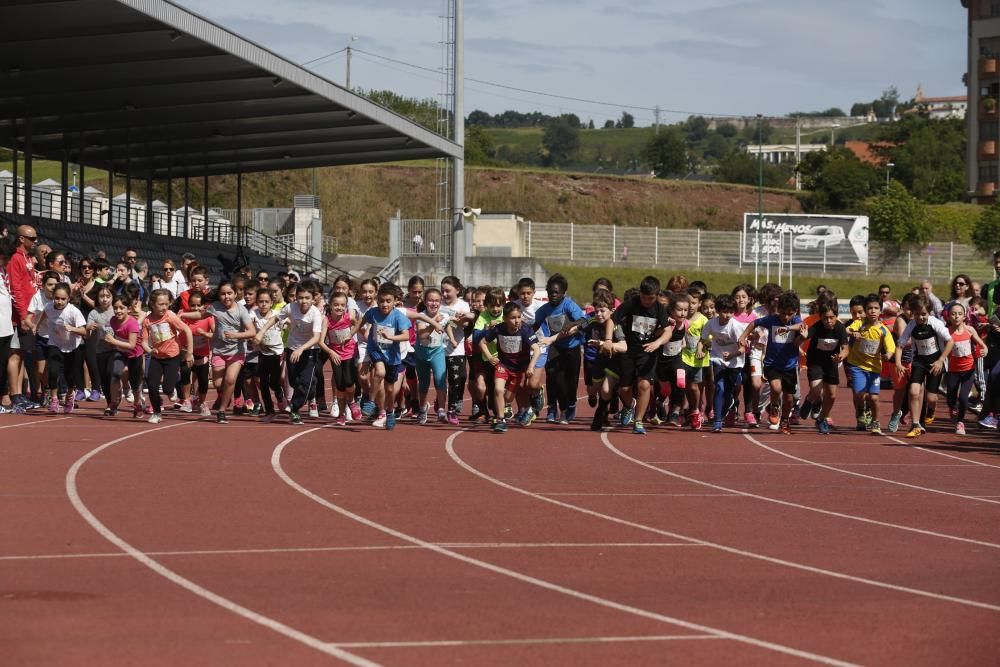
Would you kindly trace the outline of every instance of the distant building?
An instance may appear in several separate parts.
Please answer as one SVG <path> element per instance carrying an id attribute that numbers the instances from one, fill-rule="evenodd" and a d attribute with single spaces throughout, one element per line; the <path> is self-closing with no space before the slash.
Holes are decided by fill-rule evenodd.
<path id="1" fill-rule="evenodd" d="M 857 156 L 860 161 L 876 167 L 884 167 L 888 161 L 884 150 L 892 148 L 894 144 L 887 142 L 868 142 L 856 140 L 850 140 L 845 142 L 845 148 L 849 150 Z"/>
<path id="2" fill-rule="evenodd" d="M 1000 3 L 993 0 L 961 0 L 962 7 L 966 8 L 968 16 L 967 72 L 964 78 L 968 91 L 968 103 L 966 121 L 968 138 L 966 159 L 968 190 L 971 199 L 977 203 L 990 204 L 995 200 L 995 194 L 1000 185 L 1000 153 L 997 148 L 1000 135 L 1000 115 L 997 110 L 1000 99 Z"/>
<path id="3" fill-rule="evenodd" d="M 760 146 L 753 144 L 746 145 L 746 151 L 748 155 L 756 156 L 760 153 L 763 154 L 763 160 L 770 163 L 777 164 L 788 163 L 797 164 L 796 155 L 797 148 L 795 144 L 767 145 Z M 807 153 L 823 151 L 827 150 L 827 145 L 823 144 L 801 144 L 798 148 L 799 152 L 803 155 Z"/>
<path id="4" fill-rule="evenodd" d="M 948 97 L 925 97 L 922 86 L 918 85 L 914 101 L 915 106 L 910 112 L 926 113 L 930 118 L 935 120 L 958 119 L 966 119 L 968 103 L 968 95 Z"/>

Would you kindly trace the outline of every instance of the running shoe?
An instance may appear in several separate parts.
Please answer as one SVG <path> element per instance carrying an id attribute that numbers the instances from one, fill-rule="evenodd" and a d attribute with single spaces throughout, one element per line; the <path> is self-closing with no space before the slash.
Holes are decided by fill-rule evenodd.
<path id="1" fill-rule="evenodd" d="M 920 436 L 926 432 L 926 429 L 922 425 L 918 423 L 914 423 L 912 428 L 906 435 L 907 438 L 916 438 Z"/>
<path id="2" fill-rule="evenodd" d="M 715 421 L 713 424 L 712 428 L 712 432 L 715 433 L 721 433 L 723 429 L 723 423 L 719 421 Z"/>
<path id="3" fill-rule="evenodd" d="M 829 435 L 831 431 L 830 425 L 828 421 L 824 419 L 817 420 L 817 429 L 820 434 L 825 435 Z"/>
<path id="4" fill-rule="evenodd" d="M 290 423 L 294 425 L 301 425 L 303 422 L 301 415 L 295 411 L 291 411 L 290 414 Z"/>
<path id="5" fill-rule="evenodd" d="M 448 417 L 447 412 L 442 408 L 437 409 L 437 419 L 439 423 L 448 423 Z"/>
<path id="6" fill-rule="evenodd" d="M 133 403 L 133 419 L 141 417 L 143 413 L 143 411 L 141 403 Z"/>
<path id="7" fill-rule="evenodd" d="M 782 419 L 780 423 L 779 429 L 781 434 L 787 435 L 791 435 L 792 431 L 791 432 L 790 424 L 789 420 Z"/>
<path id="8" fill-rule="evenodd" d="M 504 420 L 508 420 L 512 419 L 513 415 L 513 410 L 512 405 L 507 404 L 504 409 Z"/>
<path id="9" fill-rule="evenodd" d="M 331 405 L 330 410 L 330 416 L 334 418 L 334 419 L 339 418 L 340 414 L 339 400 L 334 400 Z"/>
<path id="10" fill-rule="evenodd" d="M 317 404 L 317 408 L 318 412 L 324 413 L 329 411 L 329 409 L 328 405 L 324 402 L 320 402 L 318 403 Z"/>
<path id="11" fill-rule="evenodd" d="M 162 421 L 161 416 L 159 413 L 155 413 L 149 417 L 148 422 L 148 423 L 153 424 L 158 424 Z"/>
<path id="12" fill-rule="evenodd" d="M 779 412 L 776 406 L 770 405 L 768 409 L 768 421 L 771 426 L 778 426 L 780 422 Z M 774 428 L 773 431 L 778 429 Z"/>
<path id="13" fill-rule="evenodd" d="M 703 419 L 702 415 L 700 411 L 696 411 L 691 414 L 690 421 L 692 430 L 701 430 L 703 423 Z"/>
<path id="14" fill-rule="evenodd" d="M 744 415 L 744 422 L 748 428 L 756 428 L 759 426 L 757 420 L 755 416 L 752 412 L 746 412 Z"/>
<path id="15" fill-rule="evenodd" d="M 346 415 L 338 415 L 334 423 L 338 426 L 346 426 L 347 422 L 346 419 Z"/>
<path id="16" fill-rule="evenodd" d="M 892 415 L 887 425 L 887 430 L 893 433 L 897 432 L 901 421 L 903 416 L 902 411 L 895 411 Z"/>
<path id="17" fill-rule="evenodd" d="M 808 400 L 804 400 L 801 405 L 798 414 L 801 419 L 805 419 L 811 414 L 813 406 L 812 402 Z"/>
<path id="18" fill-rule="evenodd" d="M 89 393 L 88 398 L 87 396 L 87 401 L 92 402 L 97 402 L 103 399 L 102 393 L 96 389 L 92 389 Z"/>
<path id="19" fill-rule="evenodd" d="M 87 399 L 88 395 L 87 391 L 84 389 L 78 389 L 75 393 L 75 400 L 81 402 Z"/>
<path id="20" fill-rule="evenodd" d="M 508 425 L 505 419 L 495 420 L 492 426 L 492 430 L 497 433 L 506 433 L 508 430 Z"/>
<path id="21" fill-rule="evenodd" d="M 314 401 L 310 402 L 308 410 L 308 415 L 313 418 L 317 418 L 319 415 L 319 409 L 317 403 Z"/>
<path id="22" fill-rule="evenodd" d="M 619 412 L 619 421 L 621 426 L 626 427 L 632 424 L 635 414 L 636 400 L 632 399 L 628 407 L 623 407 Z"/>
<path id="23" fill-rule="evenodd" d="M 203 402 L 200 407 L 200 417 L 210 417 L 212 413 L 208 404 Z"/>
<path id="24" fill-rule="evenodd" d="M 546 419 L 546 422 L 550 424 L 555 424 L 559 422 L 558 413 L 557 408 L 550 406 Z"/>
<path id="25" fill-rule="evenodd" d="M 868 430 L 868 426 L 863 419 L 858 419 L 856 423 L 856 432 L 862 432 Z"/>
<path id="26" fill-rule="evenodd" d="M 146 406 L 145 404 L 143 411 L 146 415 L 150 415 L 153 414 L 153 408 L 151 404 L 147 404 Z"/>
<path id="27" fill-rule="evenodd" d="M 728 428 L 733 428 L 737 426 L 737 414 L 734 408 L 728 411 L 724 420 L 724 426 Z"/>
<path id="28" fill-rule="evenodd" d="M 447 415 L 447 423 L 452 426 L 460 426 L 459 417 L 455 411 L 449 411 Z"/>
<path id="29" fill-rule="evenodd" d="M 220 410 L 217 414 L 217 424 L 228 424 L 229 422 L 225 412 Z"/>
<path id="30" fill-rule="evenodd" d="M 179 410 L 183 413 L 192 413 L 193 409 L 192 404 L 190 399 L 185 399 L 181 403 Z"/>
<path id="31" fill-rule="evenodd" d="M 396 425 L 397 419 L 394 412 L 392 412 L 387 415 L 385 425 L 385 429 L 388 431 L 394 430 Z"/>
<path id="32" fill-rule="evenodd" d="M 646 430 L 643 425 L 641 421 L 637 421 L 633 424 L 633 428 L 632 430 L 633 434 L 638 435 L 646 435 Z"/>
<path id="33" fill-rule="evenodd" d="M 381 412 L 377 418 L 372 422 L 372 426 L 376 428 L 385 428 L 387 420 L 387 415 L 385 412 Z"/>
<path id="34" fill-rule="evenodd" d="M 422 406 L 418 414 L 418 424 L 423 425 L 427 424 L 428 419 L 427 408 Z"/>
<path id="35" fill-rule="evenodd" d="M 964 422 L 957 422 L 955 428 L 955 434 L 958 435 L 962 435 L 962 436 L 966 435 L 966 430 Z"/>
<path id="36" fill-rule="evenodd" d="M 272 423 L 276 413 L 270 412 L 271 413 L 266 413 L 260 418 L 260 423 L 268 424 Z"/>
<path id="37" fill-rule="evenodd" d="M 873 435 L 878 436 L 883 435 L 880 424 L 878 420 L 873 420 L 870 427 L 869 432 Z"/>
<path id="38" fill-rule="evenodd" d="M 518 414 L 515 421 L 519 425 L 523 427 L 527 427 L 531 424 L 530 415 L 530 409 L 528 410 L 521 410 Z"/>
<path id="39" fill-rule="evenodd" d="M 571 405 L 564 411 L 560 423 L 564 425 L 571 423 L 575 420 L 576 412 L 576 405 Z"/>
<path id="40" fill-rule="evenodd" d="M 349 406 L 351 415 L 354 421 L 359 421 L 362 417 L 362 409 L 357 401 L 352 401 Z"/>
<path id="41" fill-rule="evenodd" d="M 260 404 L 254 404 L 249 414 L 255 417 L 260 416 L 262 408 Z"/>
<path id="42" fill-rule="evenodd" d="M 66 397 L 63 409 L 63 414 L 71 414 L 74 410 L 76 399 L 74 394 L 70 393 Z"/>
<path id="43" fill-rule="evenodd" d="M 543 393 L 540 391 L 533 396 L 532 397 L 532 406 L 536 415 L 541 414 L 544 407 L 544 398 Z"/>
<path id="44" fill-rule="evenodd" d="M 54 397 L 49 400 L 48 411 L 49 413 L 56 414 L 60 412 L 60 407 L 58 397 Z"/>
<path id="45" fill-rule="evenodd" d="M 124 399 L 129 403 L 133 403 L 134 401 L 134 394 L 130 387 L 125 394 Z"/>
<path id="46" fill-rule="evenodd" d="M 984 428 L 996 430 L 998 427 L 998 420 L 994 415 L 990 414 L 982 418 L 978 421 L 979 425 Z"/>
<path id="47" fill-rule="evenodd" d="M 933 415 L 927 415 L 924 420 L 924 426 L 929 426 L 933 424 L 935 420 L 935 416 Z"/>
<path id="48" fill-rule="evenodd" d="M 667 425 L 677 427 L 681 427 L 680 416 L 677 411 L 672 411 L 668 416 L 667 421 Z"/>

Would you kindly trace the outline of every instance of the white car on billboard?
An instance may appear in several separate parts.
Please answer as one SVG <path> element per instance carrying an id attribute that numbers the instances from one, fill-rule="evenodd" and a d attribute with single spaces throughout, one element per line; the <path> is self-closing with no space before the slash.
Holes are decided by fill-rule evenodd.
<path id="1" fill-rule="evenodd" d="M 793 241 L 793 245 L 795 249 L 817 249 L 822 247 L 829 248 L 840 244 L 847 238 L 842 227 L 834 225 L 820 225 L 812 228 L 809 233 L 796 236 Z"/>

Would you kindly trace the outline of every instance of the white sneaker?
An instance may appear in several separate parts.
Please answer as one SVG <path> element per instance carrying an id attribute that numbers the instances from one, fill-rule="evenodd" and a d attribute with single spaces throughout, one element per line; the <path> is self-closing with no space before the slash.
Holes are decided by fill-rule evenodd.
<path id="1" fill-rule="evenodd" d="M 179 400 L 177 390 L 175 389 L 171 395 L 170 400 L 176 403 Z"/>
<path id="2" fill-rule="evenodd" d="M 210 409 L 210 405 L 206 403 L 202 403 L 200 407 L 200 417 L 211 417 L 212 413 Z"/>
<path id="3" fill-rule="evenodd" d="M 382 412 L 377 419 L 372 422 L 372 426 L 376 428 L 385 428 L 387 417 L 386 413 Z"/>
<path id="4" fill-rule="evenodd" d="M 153 424 L 157 424 L 161 422 L 161 415 L 157 413 L 155 413 L 150 416 L 147 423 Z"/>
<path id="5" fill-rule="evenodd" d="M 437 417 L 439 422 L 446 423 L 447 421 L 447 412 L 442 408 L 437 409 Z"/>
<path id="6" fill-rule="evenodd" d="M 134 395 L 131 389 L 130 388 L 124 396 L 125 400 L 129 403 L 134 403 Z"/>
<path id="7" fill-rule="evenodd" d="M 319 412 L 317 408 L 313 405 L 311 405 L 309 409 L 308 414 L 311 418 L 316 418 L 319 416 Z"/>
<path id="8" fill-rule="evenodd" d="M 340 414 L 339 402 L 336 400 L 334 400 L 330 409 L 330 416 L 333 418 L 338 418 Z"/>

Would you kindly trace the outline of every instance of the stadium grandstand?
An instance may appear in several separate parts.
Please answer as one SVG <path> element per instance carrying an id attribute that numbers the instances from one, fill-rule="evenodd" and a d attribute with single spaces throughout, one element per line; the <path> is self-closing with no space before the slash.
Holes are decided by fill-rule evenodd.
<path id="1" fill-rule="evenodd" d="M 235 211 L 242 210 L 242 174 L 351 164 L 462 156 L 462 147 L 295 64 L 186 9 L 165 0 L 0 0 L 0 23 L 7 27 L 6 47 L 0 55 L 0 145 L 12 151 L 12 169 L 0 203 L 0 220 L 6 228 L 31 223 L 50 246 L 84 257 L 102 251 L 113 259 L 130 246 L 152 260 L 192 253 L 218 276 L 242 260 L 270 271 L 284 265 L 328 279 L 337 268 L 323 261 L 319 247 L 306 252 L 253 230 L 244 220 L 215 222 L 207 202 L 173 201 L 173 184 L 199 179 L 206 193 L 212 176 L 236 175 Z M 106 209 L 93 211 L 94 199 L 68 184 L 71 163 L 84 187 L 88 167 L 109 172 Z M 61 163 L 61 180 L 33 184 L 32 161 L 42 158 Z M 153 183 L 167 184 L 168 202 L 153 202 Z M 133 204 L 133 184 L 141 184 L 146 201 Z M 114 209 L 120 195 L 124 195 L 124 224 Z M 116 199 L 114 187 L 124 179 L 125 189 Z"/>

